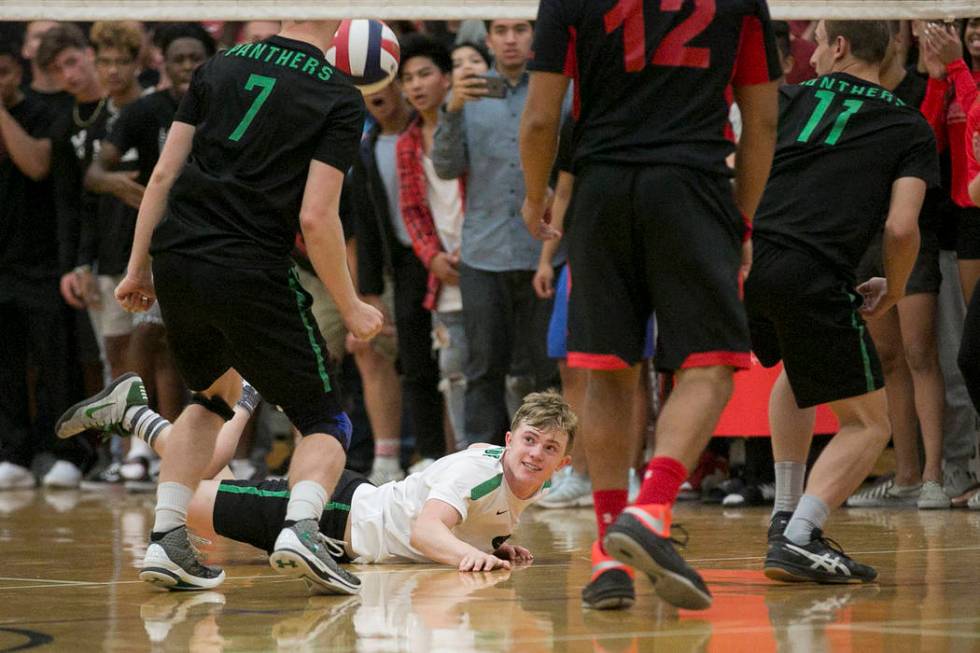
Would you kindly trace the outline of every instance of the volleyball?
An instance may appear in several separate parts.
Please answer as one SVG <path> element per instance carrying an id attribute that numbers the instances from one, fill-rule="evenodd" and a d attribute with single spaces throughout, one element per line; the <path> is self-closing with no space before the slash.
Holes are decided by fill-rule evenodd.
<path id="1" fill-rule="evenodd" d="M 400 51 L 397 39 L 393 31 L 384 22 L 368 19 L 348 19 L 342 21 L 335 35 L 333 45 L 326 53 L 327 61 L 336 68 L 351 78 L 354 84 L 366 95 L 379 91 L 392 81 L 397 74 L 400 60 Z"/>

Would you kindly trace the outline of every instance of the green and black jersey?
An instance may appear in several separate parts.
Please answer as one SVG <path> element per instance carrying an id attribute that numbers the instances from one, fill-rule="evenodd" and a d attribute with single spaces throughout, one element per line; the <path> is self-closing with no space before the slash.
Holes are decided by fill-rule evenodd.
<path id="1" fill-rule="evenodd" d="M 888 213 L 893 182 L 902 177 L 921 178 L 931 187 L 939 182 L 938 159 L 933 132 L 916 107 L 910 107 L 884 88 L 841 72 L 781 88 L 778 139 L 771 173 L 755 221 L 755 235 L 762 240 L 803 252 L 830 265 L 846 282 L 854 284 L 854 272 L 873 235 L 880 229 Z"/>
<path id="2" fill-rule="evenodd" d="M 356 154 L 364 121 L 364 104 L 360 93 L 343 74 L 326 62 L 323 52 L 308 43 L 275 36 L 259 43 L 238 45 L 213 57 L 197 70 L 173 120 L 196 126 L 192 151 L 184 169 L 171 191 L 167 213 L 153 236 L 151 252 L 173 251 L 228 266 L 267 269 L 288 267 L 310 163 L 314 159 L 346 173 Z"/>

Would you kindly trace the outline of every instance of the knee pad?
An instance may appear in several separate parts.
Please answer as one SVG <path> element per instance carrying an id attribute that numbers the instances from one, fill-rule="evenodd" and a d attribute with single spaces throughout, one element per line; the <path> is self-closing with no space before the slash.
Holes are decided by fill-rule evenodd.
<path id="1" fill-rule="evenodd" d="M 208 397 L 200 393 L 194 393 L 191 398 L 191 403 L 199 405 L 222 418 L 225 421 L 229 421 L 234 417 L 234 413 L 222 397 L 218 396 L 212 397 Z"/>

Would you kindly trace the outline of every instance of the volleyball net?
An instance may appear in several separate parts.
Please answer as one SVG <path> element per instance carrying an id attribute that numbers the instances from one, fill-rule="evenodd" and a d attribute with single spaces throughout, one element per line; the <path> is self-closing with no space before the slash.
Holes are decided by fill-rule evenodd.
<path id="1" fill-rule="evenodd" d="M 149 21 L 294 19 L 328 19 L 366 17 L 386 19 L 432 20 L 511 18 L 536 18 L 538 0 L 0 0 L 0 20 L 116 20 L 127 19 Z M 925 19 L 939 20 L 980 16 L 980 0 L 769 0 L 772 17 L 781 20 L 810 19 Z"/>

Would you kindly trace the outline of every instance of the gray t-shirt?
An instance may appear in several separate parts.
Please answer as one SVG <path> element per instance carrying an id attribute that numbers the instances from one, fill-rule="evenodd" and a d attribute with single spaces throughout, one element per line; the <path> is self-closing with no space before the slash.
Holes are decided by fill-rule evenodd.
<path id="1" fill-rule="evenodd" d="M 401 215 L 399 197 L 399 182 L 396 161 L 396 145 L 399 135 L 395 134 L 388 135 L 379 134 L 375 147 L 375 155 L 380 176 L 384 185 L 388 201 L 389 213 L 396 237 L 403 245 L 410 247 L 412 243 Z"/>

